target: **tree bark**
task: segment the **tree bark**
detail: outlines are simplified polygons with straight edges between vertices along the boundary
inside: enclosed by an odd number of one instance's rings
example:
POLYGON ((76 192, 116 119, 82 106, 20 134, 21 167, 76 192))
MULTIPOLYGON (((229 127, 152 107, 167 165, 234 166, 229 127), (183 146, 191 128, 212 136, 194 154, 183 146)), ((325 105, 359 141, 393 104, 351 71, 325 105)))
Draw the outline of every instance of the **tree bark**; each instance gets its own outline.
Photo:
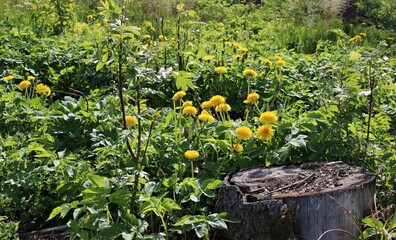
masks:
POLYGON ((288 166, 247 169, 226 176, 216 206, 216 211, 227 211, 241 221, 239 223, 230 225, 228 230, 219 234, 219 239, 248 240, 290 240, 294 239, 305 240, 341 240, 352 239, 360 234, 360 220, 372 210, 373 206, 375 187, 375 175, 359 167, 353 167, 340 162, 331 163, 312 163, 299 166, 288 166))

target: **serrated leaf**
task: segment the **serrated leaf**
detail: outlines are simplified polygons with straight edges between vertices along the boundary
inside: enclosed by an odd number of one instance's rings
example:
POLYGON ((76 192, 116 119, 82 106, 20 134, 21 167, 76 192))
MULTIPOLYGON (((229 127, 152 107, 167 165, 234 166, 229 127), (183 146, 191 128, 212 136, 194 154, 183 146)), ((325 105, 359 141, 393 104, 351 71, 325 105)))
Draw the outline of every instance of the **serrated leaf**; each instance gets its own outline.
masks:
POLYGON ((174 78, 175 78, 176 82, 176 86, 177 88, 182 90, 185 91, 187 90, 187 87, 189 87, 192 89, 194 89, 194 85, 190 79, 196 76, 195 74, 183 71, 179 71, 179 72, 174 71, 171 73, 174 78))

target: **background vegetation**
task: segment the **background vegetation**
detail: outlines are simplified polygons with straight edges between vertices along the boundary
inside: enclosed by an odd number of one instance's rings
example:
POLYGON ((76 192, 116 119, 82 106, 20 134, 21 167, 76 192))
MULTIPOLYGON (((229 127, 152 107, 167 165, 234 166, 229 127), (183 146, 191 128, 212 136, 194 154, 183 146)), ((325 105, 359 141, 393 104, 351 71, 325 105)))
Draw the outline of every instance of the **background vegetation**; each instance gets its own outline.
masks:
MULTIPOLYGON (((378 175, 378 197, 384 209, 395 204, 396 153, 395 149, 396 77, 395 42, 396 16, 394 0, 271 1, 201 0, 171 1, 151 0, 143 1, 3 0, 0 18, 0 183, 0 238, 18 239, 18 233, 68 223, 70 238, 93 239, 215 239, 217 229, 223 230, 238 220, 225 213, 215 213, 216 190, 221 186, 224 175, 243 168, 278 164, 295 164, 313 161, 340 161, 368 168, 378 175), (263 120, 262 113, 270 114, 272 121, 263 120), (263 126, 270 128, 268 133, 257 131, 263 126), (259 95, 258 99, 251 97, 253 92, 259 95), (206 108, 209 100, 213 107, 206 108)), ((362 222, 367 229, 361 237, 365 239, 371 236, 394 236, 395 218, 378 212, 362 222)))

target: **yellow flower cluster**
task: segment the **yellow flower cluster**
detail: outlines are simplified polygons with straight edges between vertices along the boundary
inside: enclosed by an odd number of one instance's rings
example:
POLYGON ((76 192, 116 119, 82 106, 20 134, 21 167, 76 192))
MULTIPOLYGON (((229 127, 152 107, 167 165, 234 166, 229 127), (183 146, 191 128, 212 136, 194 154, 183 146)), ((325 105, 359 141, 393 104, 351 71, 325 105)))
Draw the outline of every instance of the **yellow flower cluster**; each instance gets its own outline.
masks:
POLYGON ((220 66, 215 68, 215 72, 219 74, 223 74, 223 73, 227 72, 227 68, 223 66, 220 66))
MULTIPOLYGON (((284 66, 285 65, 285 61, 278 55, 277 55, 274 57, 276 61, 276 64, 279 66, 284 66)), ((271 64, 272 66, 272 63, 271 64)))
POLYGON ((233 45, 231 42, 227 41, 224 43, 224 44, 229 47, 233 45))
POLYGON ((129 128, 129 126, 133 126, 137 124, 138 123, 138 119, 135 117, 129 115, 125 117, 126 124, 129 128))
POLYGON ((166 41, 167 39, 167 37, 163 35, 159 35, 159 37, 158 37, 160 41, 166 41))
POLYGON ((21 81, 18 87, 19 90, 23 90, 30 86, 31 85, 30 81, 26 80, 22 80, 24 81, 21 81))
POLYGON ((266 125, 262 125, 257 131, 257 136, 260 140, 264 140, 269 141, 273 138, 274 134, 274 131, 270 125, 264 124, 266 125))
POLYGON ((260 115, 260 121, 264 123, 270 124, 272 123, 276 123, 278 120, 278 118, 276 114, 272 112, 265 112, 260 115))
POLYGON ((183 102, 183 103, 182 107, 193 106, 193 105, 192 101, 187 101, 183 102))
POLYGON ((193 106, 185 106, 187 107, 183 107, 183 111, 181 112, 185 115, 190 116, 195 116, 197 114, 198 110, 193 106))
POLYGON ((244 53, 248 52, 248 48, 244 47, 240 44, 239 43, 235 43, 226 42, 226 44, 226 45, 231 46, 229 44, 231 44, 233 44, 231 45, 235 48, 234 49, 238 50, 243 53, 244 53), (227 43, 229 43, 228 45, 227 43))
POLYGON ((49 96, 51 95, 51 89, 46 85, 41 83, 36 86, 36 90, 39 94, 49 96))
POLYGON ((244 103, 247 104, 251 104, 257 102, 259 98, 259 94, 255 92, 253 92, 248 95, 246 100, 244 100, 244 103))
MULTIPOLYGON (((261 140, 269 141, 273 138, 274 134, 274 131, 270 124, 276 123, 278 120, 278 118, 276 114, 272 112, 263 112, 260 117, 260 121, 264 123, 264 125, 260 126, 257 130, 257 138, 261 140)), ((250 128, 245 126, 241 126, 236 129, 235 133, 240 140, 244 140, 251 139, 253 134, 251 129, 250 128)), ((235 145, 233 150, 238 151, 236 150, 235 149, 235 145)))
POLYGON ((183 91, 179 91, 175 93, 172 98, 173 101, 176 101, 180 99, 186 95, 187 94, 183 91))
POLYGON ((240 126, 242 127, 238 127, 235 132, 237 136, 239 139, 244 140, 251 139, 253 134, 251 129, 250 128, 245 126, 240 126))
POLYGON ((190 160, 193 160, 199 157, 199 152, 195 150, 187 150, 184 154, 185 157, 190 160))
POLYGON ((233 147, 234 151, 237 152, 242 152, 244 149, 243 145, 238 143, 236 144, 234 144, 233 147))
POLYGON ((355 36, 351 38, 350 38, 348 42, 350 43, 357 42, 362 42, 363 40, 362 36, 361 35, 357 35, 355 36))
POLYGON ((229 104, 225 103, 220 103, 219 105, 215 107, 215 111, 218 112, 229 112, 231 110, 231 106, 229 104))
POLYGON ((203 57, 203 60, 208 61, 210 61, 214 59, 215 57, 212 55, 207 55, 203 57))
POLYGON ((214 107, 222 103, 226 103, 224 102, 226 101, 224 97, 220 95, 216 95, 212 97, 209 101, 210 107, 214 107))
POLYGON ((243 71, 243 76, 250 76, 254 78, 257 77, 257 72, 253 71, 255 70, 249 69, 247 69, 243 71))
POLYGON ((244 56, 240 54, 235 54, 233 58, 234 60, 238 60, 238 61, 243 59, 244 56))
POLYGON ((212 123, 215 121, 214 117, 207 111, 205 110, 204 109, 198 117, 199 120, 203 122, 212 123))
POLYGON ((14 76, 10 75, 5 77, 4 76, 4 81, 6 81, 7 82, 12 80, 13 78, 14 80, 14 76))
POLYGON ((272 66, 272 62, 268 59, 264 59, 263 62, 264 64, 271 68, 272 66))

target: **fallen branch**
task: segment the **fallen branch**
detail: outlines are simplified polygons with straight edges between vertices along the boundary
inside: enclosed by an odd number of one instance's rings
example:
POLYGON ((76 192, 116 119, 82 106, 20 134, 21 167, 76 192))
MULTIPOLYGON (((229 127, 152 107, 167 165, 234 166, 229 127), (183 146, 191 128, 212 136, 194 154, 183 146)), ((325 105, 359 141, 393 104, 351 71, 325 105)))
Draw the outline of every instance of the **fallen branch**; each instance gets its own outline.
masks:
POLYGON ((42 235, 58 233, 62 233, 70 228, 68 225, 60 225, 62 226, 58 226, 44 229, 32 231, 30 232, 19 233, 19 237, 21 238, 25 238, 29 239, 34 236, 38 235, 42 235))

